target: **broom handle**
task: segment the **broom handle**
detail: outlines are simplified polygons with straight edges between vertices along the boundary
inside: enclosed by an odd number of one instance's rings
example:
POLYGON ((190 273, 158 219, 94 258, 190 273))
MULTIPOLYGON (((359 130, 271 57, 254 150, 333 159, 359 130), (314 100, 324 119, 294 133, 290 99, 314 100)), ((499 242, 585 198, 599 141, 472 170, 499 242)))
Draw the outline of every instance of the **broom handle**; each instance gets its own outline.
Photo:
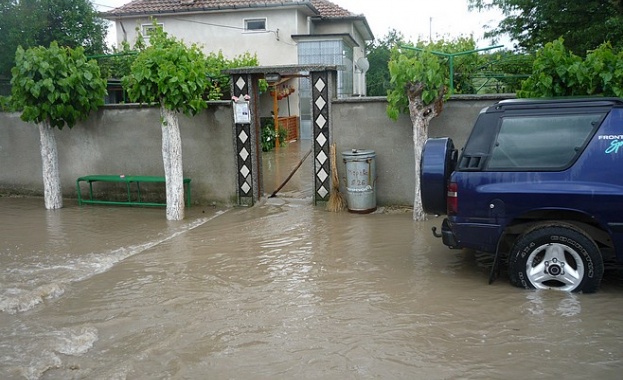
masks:
POLYGON ((269 198, 273 198, 287 183, 302 164, 307 157, 311 154, 312 149, 311 148, 299 162, 282 184, 269 196, 269 198))
POLYGON ((331 162, 331 166, 332 182, 333 187, 339 187, 339 180, 337 172, 336 155, 336 146, 334 142, 330 147, 331 162))

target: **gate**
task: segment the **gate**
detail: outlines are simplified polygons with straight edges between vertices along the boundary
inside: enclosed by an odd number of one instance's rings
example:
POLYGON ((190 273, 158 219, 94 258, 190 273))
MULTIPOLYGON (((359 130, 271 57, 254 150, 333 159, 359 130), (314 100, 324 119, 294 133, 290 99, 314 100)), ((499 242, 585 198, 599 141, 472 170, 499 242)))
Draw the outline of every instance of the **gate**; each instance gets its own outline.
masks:
POLYGON ((313 152, 314 205, 326 203, 329 197, 331 173, 329 155, 329 149, 331 142, 331 101, 336 93, 337 65, 293 65, 292 66, 250 67, 231 69, 226 71, 231 77, 231 92, 235 98, 240 99, 248 96, 248 103, 249 119, 240 122, 240 118, 233 117, 235 157, 237 165, 237 196, 239 205, 251 206, 262 197, 261 187, 261 150, 259 142, 261 131, 261 125, 258 111, 259 101, 259 80, 280 77, 302 77, 307 76, 311 79, 312 91, 313 152))

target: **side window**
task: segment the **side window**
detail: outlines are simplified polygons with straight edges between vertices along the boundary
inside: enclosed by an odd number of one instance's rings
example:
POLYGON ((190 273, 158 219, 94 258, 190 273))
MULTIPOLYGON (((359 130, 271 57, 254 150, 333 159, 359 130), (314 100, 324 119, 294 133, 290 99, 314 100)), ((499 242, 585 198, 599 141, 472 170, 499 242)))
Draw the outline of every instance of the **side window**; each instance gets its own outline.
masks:
POLYGON ((265 31, 267 30, 266 25, 266 18, 260 18, 258 19, 245 19, 244 22, 244 30, 247 31, 265 31))
POLYGON ((498 135, 493 147, 491 156, 487 166, 489 170, 515 170, 519 169, 532 170, 560 170, 572 163, 585 145, 599 124, 604 115, 603 113, 590 113, 592 114, 572 115, 522 116, 503 118, 498 135))
POLYGON ((163 29, 164 29, 164 24, 160 23, 156 24, 158 25, 150 24, 142 24, 141 26, 141 30, 142 36, 147 40, 156 28, 163 29))

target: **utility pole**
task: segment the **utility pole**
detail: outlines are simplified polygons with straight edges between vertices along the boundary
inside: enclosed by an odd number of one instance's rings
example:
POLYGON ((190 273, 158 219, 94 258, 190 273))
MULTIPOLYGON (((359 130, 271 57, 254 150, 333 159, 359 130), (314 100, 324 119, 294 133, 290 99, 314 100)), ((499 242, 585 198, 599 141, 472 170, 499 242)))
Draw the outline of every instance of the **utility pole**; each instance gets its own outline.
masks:
POLYGON ((432 43, 432 17, 430 17, 429 20, 429 43, 432 43))

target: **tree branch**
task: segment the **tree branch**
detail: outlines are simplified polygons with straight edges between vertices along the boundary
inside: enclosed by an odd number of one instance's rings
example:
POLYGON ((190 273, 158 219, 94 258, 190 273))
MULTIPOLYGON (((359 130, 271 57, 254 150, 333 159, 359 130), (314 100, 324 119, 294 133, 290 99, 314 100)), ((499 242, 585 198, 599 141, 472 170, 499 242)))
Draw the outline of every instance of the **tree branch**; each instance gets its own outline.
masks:
POLYGON ((407 84, 406 90, 409 101, 413 108, 428 122, 441 113, 443 106, 444 99, 447 89, 445 86, 439 91, 438 95, 432 103, 425 105, 422 96, 425 86, 424 82, 411 82, 407 84))

